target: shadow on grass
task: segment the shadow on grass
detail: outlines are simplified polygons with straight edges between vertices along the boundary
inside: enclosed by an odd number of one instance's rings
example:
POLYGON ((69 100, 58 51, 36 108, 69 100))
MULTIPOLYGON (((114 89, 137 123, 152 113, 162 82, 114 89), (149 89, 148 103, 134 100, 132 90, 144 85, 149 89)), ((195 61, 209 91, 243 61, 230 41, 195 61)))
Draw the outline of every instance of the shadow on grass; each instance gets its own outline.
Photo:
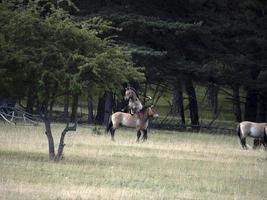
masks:
POLYGON ((0 150, 0 156, 1 160, 5 158, 8 159, 6 158, 17 160, 29 160, 37 162, 46 162, 50 161, 49 158, 48 154, 36 152, 18 151, 10 151, 0 150))
POLYGON ((102 157, 94 156, 88 157, 79 155, 75 156, 69 156, 63 157, 63 159, 59 161, 55 162, 49 159, 48 153, 33 152, 21 151, 10 151, 0 150, 0 160, 7 160, 17 162, 22 162, 27 161, 36 162, 42 164, 48 163, 53 163, 61 165, 71 165, 86 166, 90 167, 91 166, 105 167, 116 164, 120 165, 124 164, 127 165, 130 163, 128 162, 133 163, 135 162, 137 158, 133 161, 129 160, 125 160, 124 156, 117 155, 107 156, 100 156, 102 157))

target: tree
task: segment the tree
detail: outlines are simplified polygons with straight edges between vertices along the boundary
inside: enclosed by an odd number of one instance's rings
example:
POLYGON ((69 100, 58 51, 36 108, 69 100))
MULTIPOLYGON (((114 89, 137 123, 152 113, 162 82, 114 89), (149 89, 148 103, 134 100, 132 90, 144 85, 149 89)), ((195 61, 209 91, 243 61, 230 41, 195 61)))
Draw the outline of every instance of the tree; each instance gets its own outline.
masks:
POLYGON ((94 1, 89 5, 95 8, 93 13, 82 1, 76 0, 78 7, 80 6, 84 13, 100 15, 112 20, 117 26, 123 28, 118 34, 117 41, 140 50, 135 51, 135 58, 146 67, 146 78, 153 73, 153 82, 159 84, 170 80, 171 75, 193 76, 192 81, 207 85, 212 75, 199 77, 199 76, 210 71, 216 72, 217 74, 214 79, 217 86, 233 90, 234 97, 231 96, 234 105, 237 121, 242 120, 241 111, 241 103, 239 91, 244 89, 247 93, 247 105, 245 110, 246 115, 255 113, 249 118, 255 120, 258 114, 253 108, 259 103, 256 97, 263 92, 257 90, 253 92, 248 91, 258 86, 253 82, 258 82, 258 78, 254 80, 245 75, 252 75, 246 71, 257 68, 261 72, 266 64, 266 27, 266 2, 249 0, 243 1, 219 1, 215 0, 209 1, 175 1, 171 0, 154 2, 148 1, 143 2, 137 1, 129 1, 127 4, 127 9, 120 9, 125 5, 119 1, 111 1, 107 4, 94 1), (215 65, 211 66, 209 71, 204 71, 201 75, 198 70, 203 70, 203 66, 210 63, 215 63, 215 65), (155 52, 164 52, 165 56, 155 54, 155 52), (225 70, 225 66, 230 69, 225 70), (220 74, 215 71, 219 70, 220 74), (231 74, 227 73, 231 70, 231 74), (239 77, 243 77, 241 81, 239 77))
MULTIPOLYGON (((72 100, 75 104, 73 112, 73 124, 71 125, 68 113, 69 101, 70 96, 76 97, 88 87, 97 85, 100 89, 112 88, 130 79, 142 78, 143 74, 141 73, 139 68, 134 68, 130 57, 120 48, 111 44, 108 40, 99 38, 95 30, 89 30, 80 25, 80 23, 73 21, 67 13, 60 9, 56 9, 47 16, 40 15, 40 10, 35 7, 30 7, 26 9, 12 11, 0 4, 1 13, 0 15, 3 28, 1 31, 1 50, 3 59, 0 66, 2 72, 8 72, 5 79, 1 80, 5 85, 9 79, 7 92, 13 93, 12 87, 18 90, 17 81, 31 80, 30 84, 25 84, 25 89, 21 91, 21 98, 27 96, 27 92, 33 85, 36 90, 35 99, 39 102, 37 110, 41 112, 44 121, 48 142, 50 160, 58 160, 62 159, 64 147, 64 138, 68 131, 75 131, 77 124, 77 101, 72 100), (64 102, 66 126, 62 132, 58 148, 56 154, 54 143, 53 134, 51 128, 51 109, 56 99, 64 95, 64 102), (19 75, 12 73, 17 70, 22 71, 19 75), (123 69, 127 69, 124 72, 117 76, 123 69)), ((2 96, 7 95, 2 92, 2 96)))

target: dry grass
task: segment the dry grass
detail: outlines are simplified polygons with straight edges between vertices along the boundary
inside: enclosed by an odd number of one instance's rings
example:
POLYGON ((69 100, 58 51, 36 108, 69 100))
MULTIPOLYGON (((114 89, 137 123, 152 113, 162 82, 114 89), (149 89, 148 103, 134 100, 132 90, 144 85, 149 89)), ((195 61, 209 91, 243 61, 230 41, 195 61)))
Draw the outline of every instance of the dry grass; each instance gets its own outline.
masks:
MULTIPOLYGON (((109 135, 98 135, 92 134, 92 129, 79 127, 77 132, 69 134, 66 139, 65 159, 58 163, 51 162, 48 158, 47 140, 42 126, 28 127, 0 124, 0 199, 137 199, 241 199, 257 199, 261 200, 267 198, 267 153, 263 150, 241 150, 236 137, 219 135, 196 134, 150 130, 148 142, 139 144, 135 143, 135 132, 122 129, 116 133, 116 143, 112 142, 109 135)), ((53 128, 57 143, 63 125, 56 124, 53 128)))

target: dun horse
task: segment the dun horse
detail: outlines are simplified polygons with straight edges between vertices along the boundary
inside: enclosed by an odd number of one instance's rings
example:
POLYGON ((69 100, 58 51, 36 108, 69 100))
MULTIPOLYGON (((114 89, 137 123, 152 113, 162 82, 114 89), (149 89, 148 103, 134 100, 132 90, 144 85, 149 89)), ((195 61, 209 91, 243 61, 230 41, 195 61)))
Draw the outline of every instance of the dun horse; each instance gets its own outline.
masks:
POLYGON ((239 137, 241 145, 243 149, 247 149, 246 141, 246 137, 249 136, 254 138, 254 143, 253 147, 254 149, 259 145, 262 143, 264 146, 266 150, 267 148, 267 123, 257 123, 246 121, 244 121, 239 124, 237 128, 237 133, 239 137))
POLYGON ((159 116, 156 112, 154 107, 153 105, 151 106, 145 107, 137 113, 133 115, 132 115, 128 113, 121 112, 117 112, 111 115, 109 124, 108 125, 106 130, 111 133, 111 139, 114 140, 115 130, 122 126, 134 128, 136 128, 137 132, 137 142, 139 142, 141 135, 143 131, 143 138, 142 136, 143 141, 147 140, 147 129, 149 121, 149 119, 158 117, 159 116))
POLYGON ((124 95, 125 100, 129 100, 128 107, 129 110, 132 115, 139 112, 141 109, 142 111, 143 106, 138 97, 134 89, 130 87, 127 87, 125 93, 125 97, 124 95))

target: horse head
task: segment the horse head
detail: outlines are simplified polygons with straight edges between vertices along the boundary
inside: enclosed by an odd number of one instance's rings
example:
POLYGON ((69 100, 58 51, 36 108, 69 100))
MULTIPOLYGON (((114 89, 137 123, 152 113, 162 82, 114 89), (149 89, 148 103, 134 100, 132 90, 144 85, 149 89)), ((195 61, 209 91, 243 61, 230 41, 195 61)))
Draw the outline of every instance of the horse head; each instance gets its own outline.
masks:
POLYGON ((131 87, 127 87, 126 89, 125 87, 125 93, 124 98, 125 100, 134 99, 137 97, 136 93, 131 87))
POLYGON ((159 114, 157 113, 155 108, 154 105, 152 105, 148 107, 148 116, 154 118, 160 117, 159 116, 159 114))

